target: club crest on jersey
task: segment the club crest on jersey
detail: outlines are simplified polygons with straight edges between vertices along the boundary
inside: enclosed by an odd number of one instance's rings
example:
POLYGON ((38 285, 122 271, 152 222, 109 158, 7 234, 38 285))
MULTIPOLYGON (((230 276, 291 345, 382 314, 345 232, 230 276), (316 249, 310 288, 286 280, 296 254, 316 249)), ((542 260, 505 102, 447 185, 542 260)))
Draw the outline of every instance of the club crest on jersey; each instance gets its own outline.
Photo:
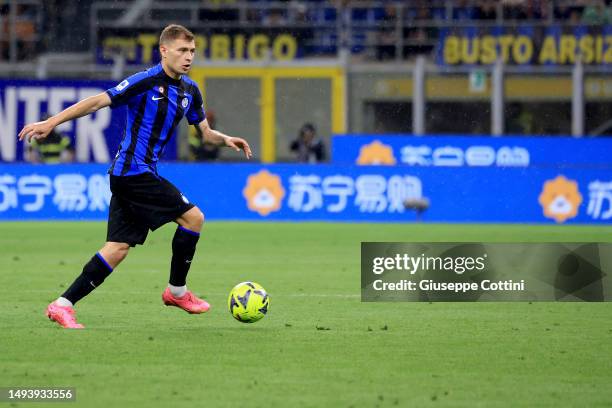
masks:
POLYGON ((184 99, 183 97, 182 103, 182 107, 185 108, 187 107, 189 102, 188 100, 189 99, 185 97, 184 99))
POLYGON ((163 94, 164 92, 164 87, 162 86, 161 85, 158 89, 159 92, 163 94))

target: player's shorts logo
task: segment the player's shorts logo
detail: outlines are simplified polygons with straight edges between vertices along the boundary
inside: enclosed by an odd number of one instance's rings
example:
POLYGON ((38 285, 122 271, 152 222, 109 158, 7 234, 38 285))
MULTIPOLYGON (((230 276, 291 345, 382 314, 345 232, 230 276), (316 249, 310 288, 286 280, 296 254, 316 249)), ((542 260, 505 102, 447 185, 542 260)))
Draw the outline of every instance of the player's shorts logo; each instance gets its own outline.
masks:
POLYGON ((359 156, 357 160, 357 164, 362 165, 396 165, 396 160, 393 154, 393 149, 389 146, 384 144, 377 140, 376 140, 369 144, 361 147, 359 156))
POLYGON ((185 195, 181 194, 181 199, 185 202, 183 203, 189 204, 189 201, 185 195))
POLYGON ((129 83, 127 79, 120 83, 115 87, 116 91, 121 91, 126 87, 130 84, 129 83))
POLYGON ((186 97, 182 99, 182 106, 183 108, 187 108, 188 104, 189 103, 188 98, 186 98, 186 97))
POLYGON ((283 199, 285 195, 285 191, 282 185, 280 177, 265 170, 261 171, 248 177, 246 186, 243 190, 243 195, 246 200, 249 210, 256 212, 262 216, 266 216, 273 212, 280 210, 283 199))
POLYGON ((577 217, 578 209, 583 200, 578 188, 576 180, 570 180, 561 175, 552 180, 547 180, 544 184, 543 189, 539 197, 539 202, 543 209, 543 215, 548 218, 554 219, 558 223, 562 223, 569 219, 577 217))

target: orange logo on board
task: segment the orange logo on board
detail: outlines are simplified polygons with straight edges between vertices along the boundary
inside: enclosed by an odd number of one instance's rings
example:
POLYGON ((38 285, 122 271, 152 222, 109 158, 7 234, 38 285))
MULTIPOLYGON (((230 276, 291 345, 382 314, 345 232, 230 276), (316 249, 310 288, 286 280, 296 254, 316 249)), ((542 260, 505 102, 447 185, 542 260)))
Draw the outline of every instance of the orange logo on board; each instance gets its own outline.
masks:
POLYGON ((256 212, 263 216, 268 216, 271 212, 278 211, 281 207, 282 200, 285 195, 285 191, 282 185, 280 177, 265 170, 261 171, 248 177, 246 186, 243 190, 243 195, 246 199, 249 210, 256 212))
POLYGON ((582 197, 578 189, 577 181, 567 179, 563 175, 558 175, 555 179, 546 181, 544 184, 543 189, 539 197, 539 202, 543 209, 543 213, 545 217, 553 219, 558 223, 562 223, 569 219, 573 218, 577 216, 579 206, 582 202, 582 197))
POLYGON ((382 143, 378 139, 369 144, 361 147, 359 156, 357 160, 357 164, 362 165, 395 165, 396 161, 391 147, 382 143))

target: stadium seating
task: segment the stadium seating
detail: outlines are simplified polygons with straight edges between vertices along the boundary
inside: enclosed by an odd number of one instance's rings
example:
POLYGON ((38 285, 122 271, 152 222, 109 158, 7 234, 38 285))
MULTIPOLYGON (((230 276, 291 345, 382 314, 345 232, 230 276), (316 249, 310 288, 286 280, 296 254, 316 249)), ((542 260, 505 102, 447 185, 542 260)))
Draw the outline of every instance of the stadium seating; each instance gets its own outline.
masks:
MULTIPOLYGON (((178 19, 183 14, 187 22, 192 24, 196 30, 214 26, 229 30, 247 25, 254 27, 280 27, 288 31, 310 28, 312 32, 304 34, 306 55, 316 56, 337 53, 340 46, 345 46, 354 54, 363 54, 368 58, 383 58, 386 53, 374 52, 388 45, 391 33, 408 48, 395 58, 408 58, 413 51, 431 53, 440 28, 461 24, 477 24, 492 22, 501 25, 512 25, 519 21, 529 21, 546 25, 559 23, 601 25, 612 24, 612 5, 610 0, 589 0, 580 2, 543 0, 494 1, 490 0, 385 0, 371 1, 349 0, 301 0, 292 2, 264 0, 217 0, 206 2, 181 3, 181 9, 171 10, 167 2, 153 2, 148 20, 178 19), (163 8, 156 9, 156 5, 163 5, 163 8)), ((99 1, 81 1, 72 6, 65 0, 29 0, 20 2, 12 12, 10 4, 0 5, 0 60, 32 60, 38 53, 53 52, 86 52, 94 49, 90 19, 76 16, 94 16, 104 3, 99 1), (20 52, 11 55, 11 45, 20 52)), ((103 11, 118 16, 139 2, 133 1, 112 6, 112 10, 103 11)), ((134 29, 140 28, 136 23, 134 29)))

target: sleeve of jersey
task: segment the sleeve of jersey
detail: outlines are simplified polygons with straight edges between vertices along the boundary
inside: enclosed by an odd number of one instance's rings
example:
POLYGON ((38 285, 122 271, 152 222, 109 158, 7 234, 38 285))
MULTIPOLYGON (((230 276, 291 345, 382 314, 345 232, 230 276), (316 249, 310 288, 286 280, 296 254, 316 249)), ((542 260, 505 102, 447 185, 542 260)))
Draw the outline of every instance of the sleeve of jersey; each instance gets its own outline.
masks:
POLYGON ((107 90, 106 92, 111 100, 111 108, 122 106, 128 103, 131 98, 147 91, 148 75, 146 72, 140 72, 127 78, 116 86, 107 90))
POLYGON ((190 125, 196 125, 203 121, 206 117, 205 111, 203 107, 203 99, 200 92, 196 86, 195 90, 192 103, 186 115, 187 120, 190 125))

